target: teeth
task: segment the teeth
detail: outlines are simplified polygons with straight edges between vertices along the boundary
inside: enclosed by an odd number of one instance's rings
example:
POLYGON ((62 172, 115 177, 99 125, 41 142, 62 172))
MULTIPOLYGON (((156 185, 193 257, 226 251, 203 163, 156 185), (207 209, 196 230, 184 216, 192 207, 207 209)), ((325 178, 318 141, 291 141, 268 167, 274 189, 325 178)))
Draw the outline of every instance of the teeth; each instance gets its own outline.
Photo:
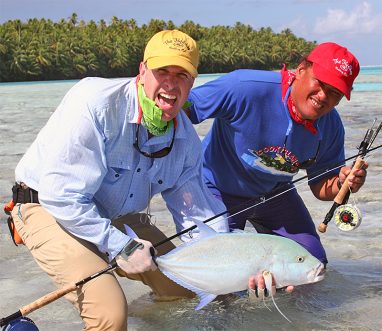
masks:
POLYGON ((173 99, 171 100, 176 99, 176 96, 164 93, 159 93, 160 96, 168 99, 173 99))
POLYGON ((312 99, 312 102, 314 106, 318 107, 321 105, 317 102, 315 101, 317 100, 312 99))

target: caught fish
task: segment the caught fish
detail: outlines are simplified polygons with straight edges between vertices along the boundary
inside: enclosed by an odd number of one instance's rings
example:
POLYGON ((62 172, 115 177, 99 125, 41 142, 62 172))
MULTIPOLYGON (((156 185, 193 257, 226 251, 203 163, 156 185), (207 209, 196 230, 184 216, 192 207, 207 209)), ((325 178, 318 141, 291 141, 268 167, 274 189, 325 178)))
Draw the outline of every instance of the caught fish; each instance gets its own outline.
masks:
POLYGON ((276 288, 281 288, 289 285, 293 286, 317 282, 323 279, 324 265, 300 245, 292 240, 279 236, 240 231, 228 233, 218 233, 202 222, 195 220, 200 232, 197 238, 178 247, 166 254, 156 258, 160 270, 169 278, 180 285, 196 293, 200 300, 195 310, 202 308, 220 295, 247 290, 249 277, 265 270, 273 274, 276 282, 276 288))

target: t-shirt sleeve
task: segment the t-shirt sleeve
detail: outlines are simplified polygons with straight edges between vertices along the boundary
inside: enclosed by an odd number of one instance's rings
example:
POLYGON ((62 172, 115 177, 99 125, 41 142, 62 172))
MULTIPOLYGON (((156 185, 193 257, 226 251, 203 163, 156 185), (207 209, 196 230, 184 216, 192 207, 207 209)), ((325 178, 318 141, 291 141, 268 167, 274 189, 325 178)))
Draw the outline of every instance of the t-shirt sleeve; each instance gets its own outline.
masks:
POLYGON ((195 88, 190 92, 189 99, 191 103, 190 110, 190 118, 193 124, 198 124, 209 118, 226 118, 229 116, 231 110, 236 108, 235 103, 235 97, 236 89, 235 82, 237 82, 236 71, 229 73, 195 88))

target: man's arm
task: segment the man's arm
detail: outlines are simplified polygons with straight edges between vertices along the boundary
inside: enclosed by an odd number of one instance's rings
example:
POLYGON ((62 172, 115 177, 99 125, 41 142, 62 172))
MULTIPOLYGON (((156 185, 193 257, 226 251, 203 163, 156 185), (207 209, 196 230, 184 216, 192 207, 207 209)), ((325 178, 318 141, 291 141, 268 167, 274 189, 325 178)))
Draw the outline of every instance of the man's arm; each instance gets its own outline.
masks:
POLYGON ((365 162, 364 168, 357 170, 351 173, 351 167, 342 167, 338 176, 333 176, 325 178, 318 182, 314 183, 310 185, 311 190, 317 199, 325 201, 329 201, 333 200, 338 193, 340 188, 347 178, 352 193, 357 193, 364 183, 366 179, 367 172, 366 171, 368 165, 365 162))
POLYGON ((46 157, 41 167, 40 183, 38 188, 40 204, 48 210, 67 231, 77 237, 95 244, 100 252, 109 254, 109 260, 113 259, 127 243, 129 237, 111 225, 111 221, 100 214, 93 197, 99 188, 107 172, 104 130, 101 126, 102 121, 97 118, 87 101, 91 96, 94 86, 87 80, 81 82, 65 97, 65 101, 59 107, 53 115, 48 126, 44 132, 46 138, 44 142, 46 157), (85 98, 86 92, 90 97, 85 98))

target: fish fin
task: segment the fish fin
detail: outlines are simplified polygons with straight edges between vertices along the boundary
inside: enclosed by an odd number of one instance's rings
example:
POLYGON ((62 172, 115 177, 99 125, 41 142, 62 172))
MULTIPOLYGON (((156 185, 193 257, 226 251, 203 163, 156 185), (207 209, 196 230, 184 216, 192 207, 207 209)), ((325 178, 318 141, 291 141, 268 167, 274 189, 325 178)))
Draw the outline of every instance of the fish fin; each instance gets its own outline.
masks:
POLYGON ((214 235, 216 235, 217 232, 212 228, 207 225, 201 221, 197 219, 192 219, 192 220, 198 228, 199 230, 199 235, 200 237, 204 237, 214 235))
POLYGON ((216 298, 217 296, 217 295, 204 292, 199 292, 201 293, 197 293, 198 296, 200 300, 199 304, 196 306, 195 310, 199 310, 201 309, 216 298))
POLYGON ((193 292, 199 297, 200 301, 198 305, 196 306, 195 310, 199 310, 201 309, 209 303, 216 298, 217 295, 205 292, 202 290, 183 281, 183 280, 179 279, 171 273, 167 271, 163 270, 160 271, 167 276, 170 279, 179 285, 193 292))
POLYGON ((277 305, 274 299, 274 297, 272 289, 272 276, 270 272, 268 271, 264 271, 263 274, 265 282, 265 286, 268 290, 268 292, 269 292, 274 305, 278 311, 287 321, 291 323, 291 320, 288 319, 284 313, 282 313, 282 312, 277 305))
POLYGON ((138 236, 131 227, 125 224, 124 223, 124 228, 126 232, 126 233, 129 237, 134 239, 137 238, 138 238, 138 236))

